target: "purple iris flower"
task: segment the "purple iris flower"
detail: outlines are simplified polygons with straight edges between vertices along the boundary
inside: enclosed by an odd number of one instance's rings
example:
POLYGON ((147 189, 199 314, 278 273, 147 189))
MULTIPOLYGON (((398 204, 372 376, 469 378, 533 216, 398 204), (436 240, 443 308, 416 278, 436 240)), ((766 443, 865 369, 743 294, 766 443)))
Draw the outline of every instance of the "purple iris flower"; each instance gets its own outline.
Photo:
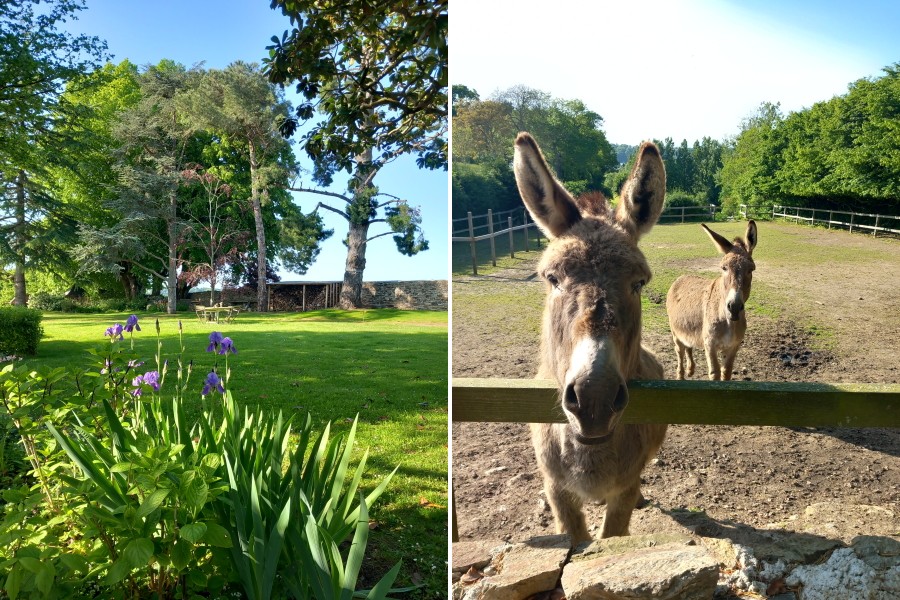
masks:
POLYGON ((122 324, 117 323, 112 326, 106 329, 104 336, 111 337, 113 342, 117 339, 124 340, 123 329, 122 324))
POLYGON ((138 318, 134 313, 127 318, 126 324, 124 328, 125 332, 132 333, 133 330, 141 331, 141 327, 138 323, 138 318))
POLYGON ((211 371, 206 378, 204 387, 202 391, 202 395, 208 395, 213 391, 217 391, 224 394, 224 388, 222 384, 222 381, 214 371, 211 371))
POLYGON ((233 342, 228 336, 222 339, 220 347, 218 353, 221 355, 230 353, 235 354, 238 352, 234 346, 233 342))
POLYGON ((160 388, 160 376, 159 372, 155 371, 149 371, 143 375, 143 384, 151 386, 153 390, 158 392, 160 388))
POLYGON ((214 330, 210 335, 209 340, 209 345, 206 350, 208 352, 212 352, 218 349, 223 340, 221 333, 214 330))

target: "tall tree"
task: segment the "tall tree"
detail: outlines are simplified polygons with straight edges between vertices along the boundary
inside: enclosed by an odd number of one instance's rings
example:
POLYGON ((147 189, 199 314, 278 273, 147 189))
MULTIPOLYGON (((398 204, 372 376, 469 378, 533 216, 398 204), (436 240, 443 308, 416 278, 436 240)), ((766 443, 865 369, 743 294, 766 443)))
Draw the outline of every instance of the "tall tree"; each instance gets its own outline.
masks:
POLYGON ((183 172, 189 164, 198 162, 200 148, 193 125, 185 121, 178 105, 177 97, 194 85, 201 74, 165 59, 140 75, 141 101, 121 114, 113 132, 119 144, 117 167, 122 188, 118 198, 110 206, 123 217, 106 231, 106 237, 130 244, 129 250, 139 258, 128 263, 166 280, 167 288, 167 311, 171 314, 176 312, 179 249, 182 244, 183 216, 179 209, 179 190, 183 172), (141 258, 154 256, 153 267, 141 258), (164 254, 155 252, 154 248, 162 248, 164 254))
POLYGON ((226 138, 245 152, 250 168, 250 198, 256 236, 257 274, 257 306, 260 311, 266 310, 266 273, 267 247, 262 205, 269 192, 268 188, 283 174, 284 167, 278 164, 277 159, 286 143, 279 133, 280 128, 289 118, 290 107, 276 87, 268 81, 255 64, 249 64, 238 61, 221 71, 209 71, 195 91, 184 96, 188 109, 200 126, 207 128, 226 138))
MULTIPOLYGON (((273 0, 272 5, 291 18, 293 29, 274 39, 265 67, 271 82, 295 85, 305 100, 297 109, 298 119, 311 119, 317 112, 323 118, 304 135, 303 146, 314 164, 312 179, 317 185, 330 186, 337 171, 351 173, 346 194, 300 186, 295 191, 318 194, 338 201, 338 207, 321 201, 316 205, 339 215, 348 222, 347 255, 340 304, 346 309, 360 306, 367 242, 392 233, 399 252, 411 255, 428 248, 420 229, 420 215, 399 198, 379 192, 373 180, 384 166, 402 154, 415 154, 420 168, 447 168, 447 0, 365 0, 350 3, 339 0, 273 0), (369 237, 369 227, 380 222, 388 224, 389 231, 369 237)), ((282 133, 293 134, 300 123, 287 121, 282 133)))
POLYGON ((46 247, 37 230, 47 234, 59 230, 49 226, 45 218, 59 207, 58 201, 42 182, 47 173, 46 166, 76 157, 71 139, 58 132, 60 121, 78 118, 59 100, 65 85, 75 85, 82 76, 98 67, 106 57, 106 44, 95 37, 59 32, 58 24, 76 18, 76 13, 84 8, 84 0, 18 0, 0 3, 0 176, 6 193, 0 195, 0 223, 5 241, 0 247, 3 259, 14 264, 15 304, 24 305, 27 299, 25 269, 34 258, 33 254, 46 247), (72 152, 61 152, 59 148, 66 148, 72 152))

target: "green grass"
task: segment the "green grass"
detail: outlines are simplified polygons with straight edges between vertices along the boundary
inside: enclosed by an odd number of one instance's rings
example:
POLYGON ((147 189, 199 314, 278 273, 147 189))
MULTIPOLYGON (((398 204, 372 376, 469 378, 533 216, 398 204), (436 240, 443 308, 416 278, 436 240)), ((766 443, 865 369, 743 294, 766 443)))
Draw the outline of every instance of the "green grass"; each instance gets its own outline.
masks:
MULTIPOLYGON (((371 487, 399 463, 399 470, 369 516, 374 522, 364 573, 371 584, 399 560, 404 562, 397 585, 425 584, 406 598, 446 598, 447 548, 447 441, 448 437, 447 386, 448 341, 446 312, 422 312, 385 309, 356 311, 324 310, 304 313, 242 314, 231 324, 206 324, 191 315, 159 315, 164 358, 173 359, 178 350, 177 323, 180 318, 184 325, 185 358, 194 360, 191 385, 197 388, 196 403, 187 410, 190 420, 200 415, 200 391, 206 374, 221 357, 205 352, 210 332, 216 330, 232 339, 239 353, 229 358, 232 394, 239 403, 299 415, 309 411, 318 427, 332 421, 333 431, 346 431, 357 412, 360 420, 356 459, 367 446, 370 451, 367 485, 371 487)), ((39 346, 39 355, 27 362, 59 366, 70 364, 91 365, 87 349, 104 342, 103 331, 114 322, 124 323, 124 314, 78 315, 46 313, 43 320, 45 335, 39 346)), ((156 352, 155 315, 139 315, 143 331, 134 337, 135 351, 151 365, 156 352)))
MULTIPOLYGON (((799 277, 818 272, 832 272, 836 268, 852 269, 854 265, 875 264, 885 259, 885 251, 895 251, 896 240, 884 240, 884 244, 872 245, 870 237, 789 223, 759 221, 759 243, 753 254, 759 273, 766 273, 773 284, 780 277, 799 277)), ((644 328, 650 331, 669 332, 664 302, 655 303, 649 298, 664 299, 670 286, 678 276, 689 272, 713 279, 718 276, 719 254, 698 223, 658 224, 639 242, 654 275, 644 291, 642 316, 644 328)), ((540 325, 535 315, 540 314, 544 293, 542 286, 491 280, 468 279, 464 282, 453 282, 453 316, 462 322, 468 319, 492 319, 503 322, 507 334, 537 337, 534 331, 540 325)), ((772 319, 791 318, 812 333, 819 347, 829 349, 835 346, 835 331, 826 324, 799 317, 796 308, 802 306, 809 308, 814 298, 788 294, 783 288, 766 282, 764 277, 756 276, 747 312, 772 319)), ((498 259, 497 269, 490 267, 489 253, 479 249, 479 274, 489 274, 501 269, 520 269, 515 279, 525 279, 539 252, 516 253, 516 259, 498 259)), ((471 275, 469 244, 457 242, 453 244, 454 277, 471 275)), ((745 235, 746 221, 709 223, 712 229, 730 239, 745 235)))
MULTIPOLYGON (((526 244, 526 235, 524 231, 514 231, 513 249, 515 257, 510 256, 509 234, 501 234, 494 238, 497 266, 493 266, 491 257, 490 240, 484 240, 476 242, 476 262, 479 275, 488 274, 500 269, 513 267, 524 259, 534 256, 541 249, 546 247, 547 239, 540 236, 538 230, 532 227, 528 231, 528 251, 525 250, 526 244)), ((472 275, 472 263, 471 246, 469 242, 452 242, 452 276, 472 275)))

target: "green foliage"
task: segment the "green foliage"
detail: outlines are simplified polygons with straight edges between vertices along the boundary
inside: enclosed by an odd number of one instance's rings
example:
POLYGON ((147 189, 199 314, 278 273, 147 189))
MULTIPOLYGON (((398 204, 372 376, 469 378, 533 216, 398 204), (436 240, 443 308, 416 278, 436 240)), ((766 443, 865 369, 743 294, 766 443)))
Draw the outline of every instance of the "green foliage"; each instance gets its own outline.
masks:
POLYGON ((43 329, 41 325, 42 313, 38 310, 20 307, 1 307, 0 312, 0 355, 33 355, 37 353, 38 344, 43 334, 43 329))
POLYGON ((451 178, 452 190, 452 213, 454 218, 464 218, 469 210, 475 215, 486 215, 488 209, 493 209, 495 212, 519 207, 521 203, 512 172, 508 165, 490 164, 471 164, 455 162, 451 178))
POLYGON ((765 211, 775 204, 782 204, 886 214, 896 214, 900 208, 900 164, 897 151, 900 141, 896 123, 900 115, 900 63, 885 68, 883 77, 856 81, 850 85, 848 92, 784 117, 779 113, 777 105, 764 104, 757 115, 747 121, 723 167, 721 177, 726 203, 732 206, 743 203, 765 211))
POLYGON ((424 237, 421 228, 421 211, 417 208, 411 207, 403 200, 385 208, 385 218, 391 230, 396 234, 393 238, 400 253, 407 256, 411 256, 428 249, 428 242, 424 237))
MULTIPOLYGON (((398 154, 415 153, 420 168, 447 168, 447 145, 444 137, 447 127, 447 0, 420 2, 409 0, 387 3, 372 1, 350 3, 303 0, 274 0, 271 4, 291 19, 292 31, 273 37, 265 67, 271 82, 294 85, 305 100, 297 109, 298 120, 309 120, 316 110, 323 118, 304 137, 306 151, 316 164, 320 182, 329 186, 333 173, 342 170, 351 171, 355 166, 355 157, 373 151, 380 166, 398 154)), ((299 123, 286 122, 285 134, 293 134, 299 123)))
MULTIPOLYGON (((355 422, 346 436, 329 437, 329 427, 316 436, 310 415, 294 434, 288 420, 240 409, 227 392, 204 391, 206 399, 218 399, 191 425, 184 411, 193 364, 184 358, 184 343, 179 323, 179 351, 170 362, 178 368, 169 375, 169 359, 164 361, 158 321, 156 370, 145 370, 119 325, 107 329, 108 342, 90 352, 99 360, 99 372, 44 368, 36 371, 9 365, 0 372, 0 399, 9 422, 15 427, 30 466, 27 476, 39 481, 4 490, 0 531, 0 578, 10 598, 58 598, 78 596, 85 585, 95 587, 88 595, 115 598, 186 598, 201 592, 221 593, 227 585, 241 585, 250 599, 276 597, 349 599, 354 593, 368 533, 368 506, 381 495, 391 478, 390 474, 364 498, 358 492, 369 453, 364 453, 355 469, 349 469, 356 431, 355 422), (353 532, 355 540, 344 562, 338 544, 353 532), (216 419, 217 406, 224 406, 224 417, 217 428, 216 419), (75 385, 62 391, 65 382, 75 385)), ((221 338, 210 337, 212 349, 223 348, 223 384, 229 388, 228 351, 221 338)), ((384 598, 400 566, 396 566, 367 597, 384 598)))

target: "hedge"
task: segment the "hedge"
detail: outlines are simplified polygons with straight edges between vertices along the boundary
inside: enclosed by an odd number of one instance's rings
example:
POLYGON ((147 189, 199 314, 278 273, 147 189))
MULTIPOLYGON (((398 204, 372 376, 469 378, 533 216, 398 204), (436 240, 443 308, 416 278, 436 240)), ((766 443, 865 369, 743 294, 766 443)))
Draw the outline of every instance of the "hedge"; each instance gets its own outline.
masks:
POLYGON ((0 311, 0 355, 36 355, 38 343, 43 334, 43 329, 40 324, 43 314, 38 310, 19 307, 2 307, 0 311))

